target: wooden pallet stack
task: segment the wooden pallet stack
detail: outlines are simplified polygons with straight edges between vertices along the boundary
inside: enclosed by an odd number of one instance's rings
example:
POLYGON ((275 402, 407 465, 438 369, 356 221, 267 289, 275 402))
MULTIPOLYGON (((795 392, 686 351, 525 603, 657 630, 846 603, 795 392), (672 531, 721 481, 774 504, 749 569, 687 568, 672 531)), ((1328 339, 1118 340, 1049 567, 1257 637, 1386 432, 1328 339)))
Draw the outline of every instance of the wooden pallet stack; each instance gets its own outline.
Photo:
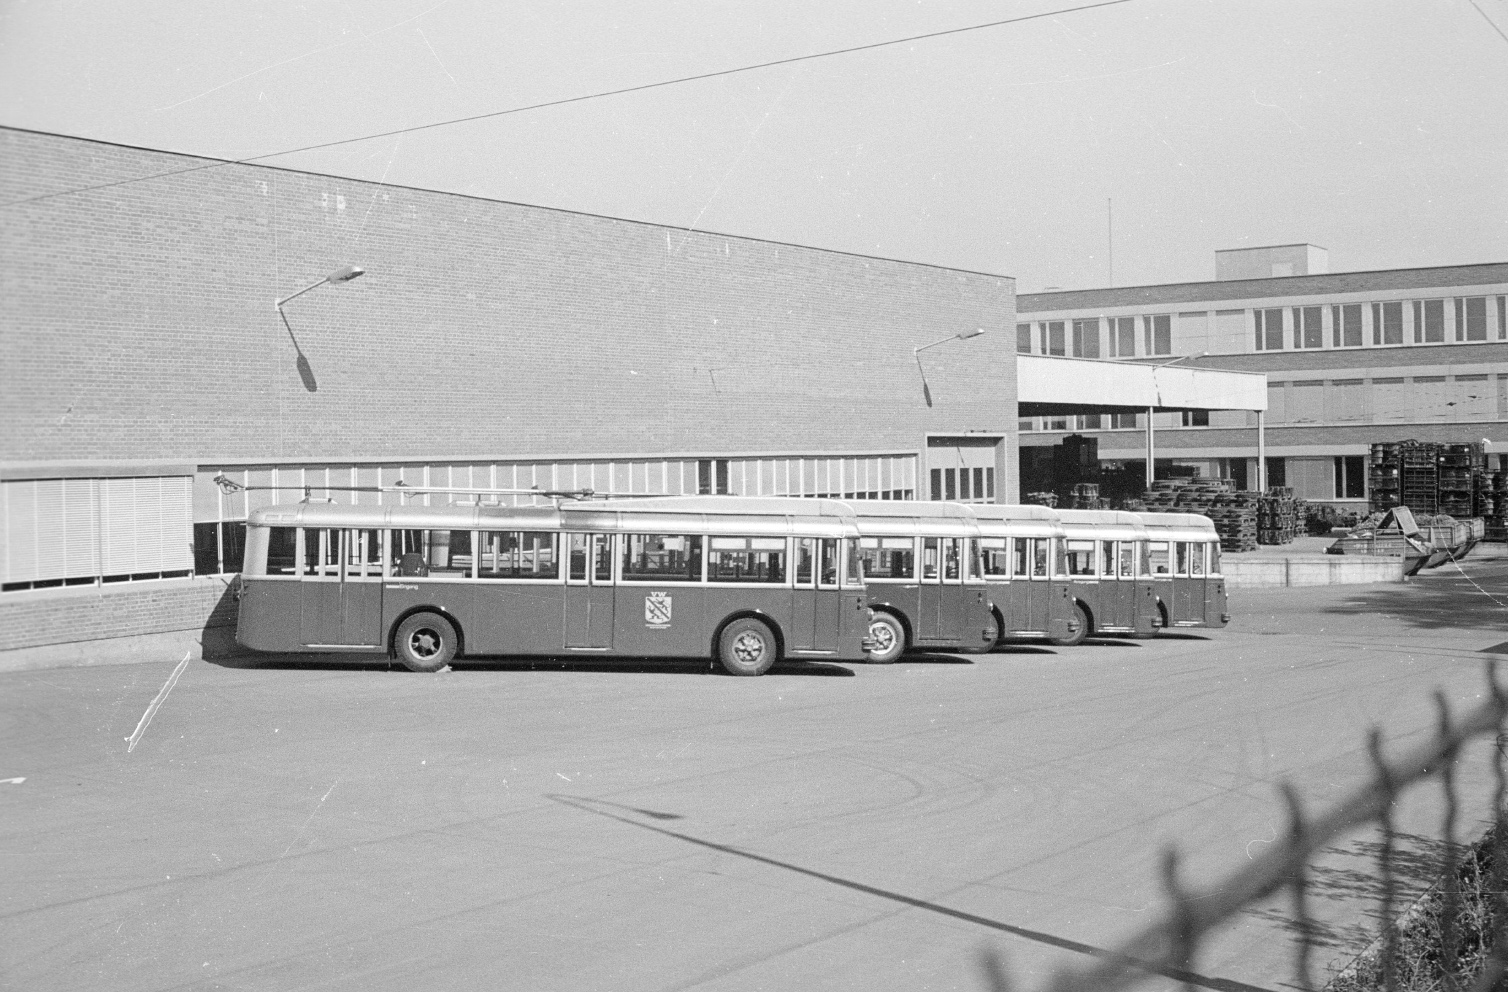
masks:
POLYGON ((1399 442, 1377 442, 1370 445, 1368 477, 1368 490, 1370 494, 1370 508, 1373 513, 1382 513, 1401 504, 1401 457, 1401 446, 1399 442))
POLYGON ((1474 495, 1478 487, 1475 481, 1485 473, 1485 454, 1483 445, 1479 442, 1472 443, 1440 445, 1436 458, 1437 468, 1437 512, 1459 518, 1468 518, 1474 515, 1474 495))
POLYGON ((1196 513, 1208 517, 1212 522, 1221 541, 1222 551, 1236 553, 1255 550, 1257 546, 1257 494, 1236 491, 1228 480, 1196 479, 1160 480, 1144 493, 1139 509, 1143 512, 1196 513))
POLYGON ((1298 530, 1297 504, 1292 487, 1271 487, 1258 501, 1257 539, 1259 544, 1278 545, 1292 543, 1298 530))
POLYGON ((1071 508, 1075 509, 1096 510, 1107 508, 1107 502, 1101 499, 1099 493, 1099 485, 1095 483, 1077 483, 1073 488, 1071 503, 1071 508))

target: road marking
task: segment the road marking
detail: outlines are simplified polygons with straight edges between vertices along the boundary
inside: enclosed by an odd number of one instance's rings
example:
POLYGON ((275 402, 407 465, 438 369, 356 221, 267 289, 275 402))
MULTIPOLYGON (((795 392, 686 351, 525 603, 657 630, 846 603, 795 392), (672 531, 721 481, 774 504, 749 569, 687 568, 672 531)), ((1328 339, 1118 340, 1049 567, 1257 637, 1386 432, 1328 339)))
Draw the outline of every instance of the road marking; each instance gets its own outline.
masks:
POLYGON ((129 741, 128 754, 132 751, 140 739, 145 730, 187 666, 191 653, 186 651, 185 655, 156 697, 147 708, 132 735, 124 740, 129 741))
POLYGON ((14 784, 18 785, 24 783, 27 779, 24 777, 14 777, 0 780, 0 784, 14 784))
POLYGON ((320 799, 313 810, 306 819, 298 832, 280 857, 285 857, 299 841, 310 823, 319 810, 323 803, 333 791, 338 783, 338 777, 320 799))

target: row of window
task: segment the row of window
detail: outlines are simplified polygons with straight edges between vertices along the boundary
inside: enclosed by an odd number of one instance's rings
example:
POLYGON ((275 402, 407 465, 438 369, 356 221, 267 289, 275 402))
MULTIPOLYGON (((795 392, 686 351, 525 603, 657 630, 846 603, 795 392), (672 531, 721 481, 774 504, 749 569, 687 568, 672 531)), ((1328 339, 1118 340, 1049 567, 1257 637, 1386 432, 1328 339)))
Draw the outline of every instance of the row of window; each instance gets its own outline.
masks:
MULTIPOLYGON (((288 528, 270 528, 264 575, 345 580, 404 578, 559 581, 564 566, 569 581, 607 583, 615 581, 743 583, 783 585, 792 577, 797 585, 836 587, 842 574, 840 544, 838 539, 687 535, 681 534, 642 534, 608 535, 578 533, 399 529, 288 528)), ((857 554, 850 552, 847 585, 858 582, 859 566, 857 554)))
POLYGON ((1508 295, 1263 308, 1133 316, 1067 318, 1017 323, 1018 353, 1099 359, 1198 353, 1238 353, 1248 351, 1336 349, 1417 344, 1469 343, 1508 339, 1508 295))

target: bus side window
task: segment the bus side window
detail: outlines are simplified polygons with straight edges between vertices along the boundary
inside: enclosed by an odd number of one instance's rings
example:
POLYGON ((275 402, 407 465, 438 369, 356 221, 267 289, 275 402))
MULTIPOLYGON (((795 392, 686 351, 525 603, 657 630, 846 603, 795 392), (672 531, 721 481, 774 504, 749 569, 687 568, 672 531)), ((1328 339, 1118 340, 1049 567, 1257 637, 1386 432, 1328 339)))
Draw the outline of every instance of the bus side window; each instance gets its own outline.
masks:
POLYGON ((848 538, 844 540, 846 566, 844 582, 845 587, 859 587, 863 585, 864 579, 864 559, 861 554, 860 547, 860 538, 848 538))
POLYGON ((1170 574, 1169 551, 1169 546, 1167 542, 1149 542, 1149 560, 1151 575, 1165 576, 1170 574))
POLYGON ((923 538, 923 566, 922 579, 937 580, 939 573, 940 558, 939 538, 923 538))
POLYGON ((943 540, 944 560, 944 578, 949 581, 957 581, 961 577, 962 538, 948 538, 943 540))
POLYGON ((1012 575, 1019 577, 1027 577, 1029 573, 1029 553, 1028 548, 1029 540, 1024 538, 1011 538, 1013 555, 1012 575))
POLYGON ((1008 538, 985 538, 980 541, 984 576, 991 578, 1009 578, 1011 561, 1008 538))
POLYGON ((1032 578, 1049 578, 1049 571, 1051 544, 1059 543, 1047 538, 1032 539, 1033 550, 1032 555, 1032 578))
POLYGON ((1189 545, 1190 574, 1195 577, 1202 577, 1204 573, 1205 553, 1206 544, 1201 543, 1193 543, 1189 545))
POLYGON ((268 527, 268 544, 266 558, 265 575, 286 575, 295 573, 297 566, 297 529, 290 527, 268 527))
POLYGON ((1219 576, 1222 574, 1221 567, 1221 546, 1219 542, 1212 542, 1209 546, 1210 555, 1209 574, 1212 576, 1219 576))
POLYGON ((813 584, 815 561, 816 539, 812 538, 798 538, 796 542, 796 585, 810 588, 813 584))
POLYGON ((324 528, 305 528, 304 533, 304 557, 303 574, 309 576, 338 576, 340 567, 340 543, 341 531, 324 528))
POLYGON ((1069 540, 1066 543, 1066 573, 1071 576, 1095 576, 1095 541, 1069 540))
POLYGON ((1136 542, 1124 541, 1120 543, 1119 554, 1119 577, 1125 579, 1134 578, 1134 570, 1138 547, 1136 542))
POLYGON ((609 534, 593 535, 591 540, 595 551, 595 560, 594 581, 600 584, 606 584, 611 583, 613 576, 613 536, 609 534))
POLYGON ((1175 542, 1175 576, 1186 578, 1189 574, 1189 552, 1190 546, 1188 542, 1175 542))
POLYGON ((836 587, 839 583, 839 539, 822 538, 821 543, 821 568, 819 585, 826 587, 836 587))
MULTIPOLYGON (((587 575, 589 550, 591 539, 591 535, 580 533, 571 533, 567 535, 568 541, 568 579, 573 582, 585 582, 587 575)), ((484 572, 491 564, 489 560, 484 557, 483 566, 484 572)))
POLYGON ((1101 553, 1100 566, 1101 575, 1106 578, 1114 578, 1116 574, 1117 555, 1116 550, 1116 542, 1103 540, 1100 544, 1101 553))

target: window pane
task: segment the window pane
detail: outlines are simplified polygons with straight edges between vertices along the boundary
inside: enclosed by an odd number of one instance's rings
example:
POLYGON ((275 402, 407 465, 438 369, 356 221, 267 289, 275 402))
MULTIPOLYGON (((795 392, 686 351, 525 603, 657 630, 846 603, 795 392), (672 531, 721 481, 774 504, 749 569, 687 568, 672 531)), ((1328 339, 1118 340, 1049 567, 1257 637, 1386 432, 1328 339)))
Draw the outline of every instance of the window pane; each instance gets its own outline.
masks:
POLYGON ((1349 347, 1360 347, 1363 343, 1362 318, 1363 308, 1361 304, 1352 304, 1340 306, 1341 318, 1341 345, 1349 347))
POLYGON ((923 579, 934 579, 938 578, 940 561, 939 538, 924 538, 923 543, 922 561, 923 579))
POLYGON ((1095 572, 1095 541, 1068 540, 1066 553, 1067 573, 1073 576, 1093 576, 1095 572))
POLYGON ((1100 543, 1100 570, 1103 577, 1114 577, 1116 565, 1116 546, 1114 541, 1106 541, 1100 543))
POLYGON ((1017 324, 1017 347, 1018 353, 1025 354, 1031 354, 1031 323, 1017 324))
POLYGON ((1065 325, 1063 321, 1052 321, 1047 323, 1047 354, 1059 356, 1065 356, 1065 325))
POLYGON ((1382 322, 1381 343, 1385 345, 1403 344, 1403 303, 1399 301, 1382 303, 1380 307, 1382 322))
POLYGON ((796 584, 809 587, 813 585, 816 550, 816 538, 798 538, 797 542, 796 557, 796 584))
MULTIPOLYGON (((481 557, 478 576, 485 579, 554 579, 558 577, 557 535, 549 532, 481 532, 481 557)), ((585 579, 587 535, 573 534, 571 538, 571 578, 585 579)))
POLYGON ((1149 542, 1148 555, 1151 574, 1165 576, 1170 574, 1169 559, 1169 544, 1165 542, 1149 542))
POLYGON ((1483 341, 1487 340, 1486 297, 1481 297, 1465 299, 1465 339, 1469 341, 1483 341))
POLYGON ((980 550, 984 575, 993 578, 1004 578, 1010 576, 1010 559, 1009 538, 985 538, 980 540, 980 550))
POLYGON ((701 536, 648 534, 632 534, 623 536, 622 579, 627 582, 664 581, 700 581, 702 541, 701 536))
POLYGON ((1323 344, 1322 317, 1322 307, 1315 306, 1302 308, 1303 334, 1303 348, 1321 348, 1323 344))
POLYGON ((821 568, 819 574, 819 586, 837 586, 839 581, 839 539, 825 539, 820 539, 821 568))
POLYGON ((1031 539, 1033 547, 1032 574, 1033 578, 1046 578, 1049 574, 1049 567, 1050 539, 1031 539))
POLYGON ((1445 341, 1445 300, 1425 300, 1422 306, 1423 328, 1422 340, 1427 343, 1439 343, 1445 341))
POLYGON ((864 573, 867 578, 896 579, 913 579, 915 575, 915 552, 913 539, 901 537, 867 537, 860 540, 860 551, 864 564, 864 573))
POLYGON ((958 580, 961 576, 963 538, 959 538, 944 539, 944 577, 948 580, 958 580))
POLYGON ((708 582, 750 582, 779 584, 785 581, 785 539, 727 537, 718 536, 709 539, 708 566, 708 582))

